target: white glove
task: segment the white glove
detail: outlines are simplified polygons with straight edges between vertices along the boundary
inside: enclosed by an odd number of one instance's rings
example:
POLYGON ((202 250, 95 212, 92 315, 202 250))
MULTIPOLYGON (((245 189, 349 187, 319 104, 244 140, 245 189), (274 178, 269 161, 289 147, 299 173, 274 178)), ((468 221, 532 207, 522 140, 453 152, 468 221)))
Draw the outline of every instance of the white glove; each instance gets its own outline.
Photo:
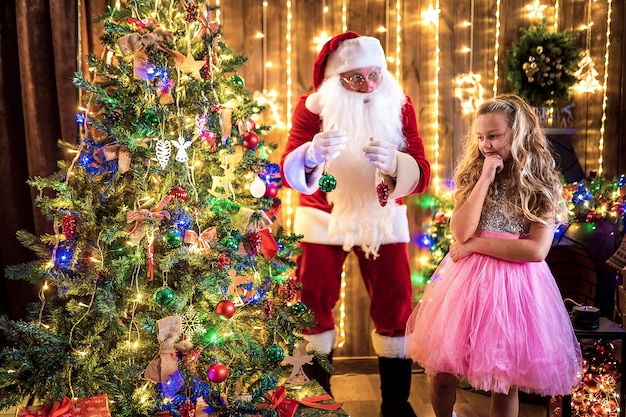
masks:
POLYGON ((370 138, 370 142, 363 149, 365 157, 373 166, 381 170, 382 173, 386 175, 395 176, 397 168, 397 158, 395 146, 387 142, 379 140, 374 138, 370 138))
POLYGON ((330 161, 338 157, 341 151, 346 147, 347 137, 344 131, 337 130, 337 126, 333 124, 330 129, 324 132, 317 133, 313 138, 312 142, 307 151, 305 157, 305 167, 312 168, 326 161, 330 161))

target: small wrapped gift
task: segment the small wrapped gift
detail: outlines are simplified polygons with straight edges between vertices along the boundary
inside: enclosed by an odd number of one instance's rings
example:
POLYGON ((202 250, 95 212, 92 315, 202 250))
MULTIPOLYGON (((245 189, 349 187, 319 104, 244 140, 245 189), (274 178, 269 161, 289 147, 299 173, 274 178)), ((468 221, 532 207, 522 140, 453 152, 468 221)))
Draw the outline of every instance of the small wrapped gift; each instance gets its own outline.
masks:
POLYGON ((76 417, 75 411, 71 399, 65 396, 62 400, 54 404, 50 403, 42 405, 24 407, 18 410, 17 417, 76 417))
POLYGON ((111 417, 110 411, 108 405, 108 399, 106 394, 104 394, 99 396, 81 399, 76 400, 76 404, 75 408, 77 417, 111 417))
POLYGON ((18 410, 17 417, 111 417, 110 411, 108 405, 107 395, 104 394, 99 396, 82 399, 77 399, 75 406, 69 397, 65 397, 59 402, 52 404, 52 403, 41 405, 24 407, 18 410))

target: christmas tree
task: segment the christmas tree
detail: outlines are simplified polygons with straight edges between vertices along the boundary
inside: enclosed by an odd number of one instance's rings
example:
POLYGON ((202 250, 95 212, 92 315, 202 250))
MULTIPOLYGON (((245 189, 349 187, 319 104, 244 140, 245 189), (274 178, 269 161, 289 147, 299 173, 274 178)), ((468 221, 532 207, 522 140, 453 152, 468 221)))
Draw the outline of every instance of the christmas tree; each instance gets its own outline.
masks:
POLYGON ((132 0, 108 11, 99 21, 103 26, 103 56, 88 56, 91 74, 76 73, 74 83, 81 91, 82 102, 77 117, 79 136, 76 144, 61 142, 76 157, 59 163, 59 171, 48 178, 32 178, 28 183, 40 191, 37 205, 54 225, 55 234, 39 236, 21 230, 16 237, 37 255, 36 261, 7 268, 8 278, 27 280, 40 288, 40 302, 34 303, 26 320, 12 321, 2 316, 0 326, 7 346, 0 355, 0 410, 28 402, 43 404, 106 396, 112 416, 185 416, 204 415, 276 415, 264 402, 268 392, 279 387, 285 374, 301 376, 289 363, 301 354, 302 330, 313 325, 311 312, 297 299, 297 285, 291 274, 298 239, 274 224, 281 203, 277 195, 280 179, 278 165, 268 160, 275 145, 264 142, 263 135, 270 128, 254 122, 264 109, 251 99, 237 70, 246 59, 232 52, 224 41, 214 8, 200 2, 132 0))

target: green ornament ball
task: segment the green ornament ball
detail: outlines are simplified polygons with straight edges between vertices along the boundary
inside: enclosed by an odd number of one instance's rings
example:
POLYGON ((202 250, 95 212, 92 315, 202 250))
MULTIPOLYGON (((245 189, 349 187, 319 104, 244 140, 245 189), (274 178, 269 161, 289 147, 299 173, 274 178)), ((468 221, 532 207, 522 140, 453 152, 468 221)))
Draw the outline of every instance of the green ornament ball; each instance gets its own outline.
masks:
POLYGON ((336 188, 337 182, 334 176, 330 174, 326 173, 324 174, 323 174, 319 180, 319 185, 320 189, 324 192, 330 192, 334 190, 336 188))
POLYGON ((239 246, 239 243, 236 238, 232 237, 227 237, 221 240, 221 244, 225 247, 233 251, 237 250, 239 246))
POLYGON ((267 349, 266 354, 267 359, 272 362, 277 363, 281 362, 285 357, 285 353, 281 346, 277 345, 273 345, 267 349))
POLYGON ((242 87, 246 84, 245 83, 242 77, 238 75, 233 75, 230 79, 230 81, 234 84, 238 85, 242 87))
POLYGON ((144 117, 145 122, 151 125, 155 125, 157 124, 159 119, 157 114, 154 111, 151 110, 147 111, 144 117))
POLYGON ((300 302, 298 302, 290 307, 294 313, 304 313, 308 311, 308 307, 304 303, 300 302))
POLYGON ((169 287, 163 287, 156 292, 155 296, 155 300, 160 306, 164 307, 168 307, 172 305, 175 301, 176 295, 173 289, 169 287))
POLYGON ((164 240, 167 246, 171 248, 177 248, 181 246, 183 242, 183 235, 181 231, 177 229, 172 229, 167 232, 164 237, 164 240))

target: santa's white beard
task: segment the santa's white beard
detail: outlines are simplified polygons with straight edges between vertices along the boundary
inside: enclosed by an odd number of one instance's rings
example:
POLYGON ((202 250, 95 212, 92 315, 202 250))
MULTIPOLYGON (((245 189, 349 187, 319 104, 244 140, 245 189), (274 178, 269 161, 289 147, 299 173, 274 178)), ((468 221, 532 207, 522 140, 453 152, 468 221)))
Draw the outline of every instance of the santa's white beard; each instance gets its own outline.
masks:
POLYGON ((389 201, 386 207, 381 207, 377 196, 376 187, 380 180, 378 170, 369 164, 364 155, 363 148, 371 138, 383 140, 395 145, 397 149, 403 150, 405 142, 402 132, 402 119, 401 114, 406 98, 398 84, 391 78, 391 74, 385 73, 381 85, 372 93, 351 92, 342 87, 338 76, 331 77, 322 84, 316 93, 324 131, 335 125, 337 129, 346 131, 348 139, 347 146, 336 159, 329 163, 328 170, 337 180, 337 188, 326 196, 333 206, 329 227, 329 235, 334 238, 342 237, 344 250, 349 250, 354 246, 361 246, 367 255, 377 256, 378 250, 382 241, 390 242, 394 240, 392 229, 393 220, 391 207, 396 205, 395 201, 389 201))

